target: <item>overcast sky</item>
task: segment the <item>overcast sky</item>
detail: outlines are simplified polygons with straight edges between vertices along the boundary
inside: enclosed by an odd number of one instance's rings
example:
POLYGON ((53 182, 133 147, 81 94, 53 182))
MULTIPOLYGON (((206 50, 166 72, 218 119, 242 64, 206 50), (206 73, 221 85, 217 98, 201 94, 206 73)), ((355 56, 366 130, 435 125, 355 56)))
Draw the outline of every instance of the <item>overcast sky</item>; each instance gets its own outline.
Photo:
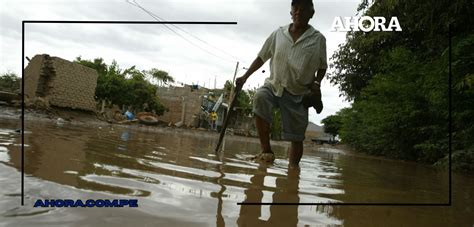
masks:
MULTIPOLYGON (((290 11, 290 0, 135 0, 143 7, 157 16, 168 21, 220 21, 237 22, 237 25, 188 25, 166 26, 158 24, 150 25, 102 24, 26 24, 25 29, 25 55, 29 57, 43 53, 73 61, 78 55, 85 59, 102 57, 108 65, 115 59, 122 69, 135 65, 140 70, 156 68, 166 71, 178 81, 213 88, 215 81, 217 88, 221 88, 226 80, 232 80, 237 60, 240 64, 237 76, 241 76, 257 54, 266 39, 272 31, 291 22, 290 11)), ((1 0, 0 5, 0 73, 11 72, 21 75, 21 30, 22 20, 126 20, 151 21, 156 20, 141 9, 123 0, 1 0)), ((330 32, 333 19, 338 16, 354 16, 360 0, 314 0, 316 14, 309 23, 325 35, 327 42, 328 59, 333 54, 339 44, 345 42, 345 32, 330 32)), ((322 84, 324 111, 318 115, 314 109, 310 109, 310 121, 319 124, 322 119, 349 105, 343 100, 337 87, 332 85, 325 79, 322 84)), ((263 85, 264 79, 269 75, 268 62, 252 76, 243 88, 248 89, 263 85)))

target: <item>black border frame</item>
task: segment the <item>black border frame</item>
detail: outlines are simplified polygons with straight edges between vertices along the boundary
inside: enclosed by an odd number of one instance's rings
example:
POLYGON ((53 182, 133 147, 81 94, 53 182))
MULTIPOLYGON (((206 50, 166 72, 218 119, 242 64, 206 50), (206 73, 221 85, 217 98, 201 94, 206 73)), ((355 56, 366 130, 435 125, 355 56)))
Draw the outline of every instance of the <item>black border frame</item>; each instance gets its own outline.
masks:
MULTIPOLYGON (((25 65, 25 24, 193 24, 216 25, 236 25, 238 22, 190 21, 73 21, 51 20, 22 20, 22 77, 21 94, 22 98, 21 111, 21 206, 24 206, 24 125, 24 118, 25 102, 24 89, 25 71, 24 73, 25 65)), ((450 24, 448 29, 449 49, 449 56, 448 95, 449 96, 448 101, 448 128, 449 136, 448 140, 449 160, 449 198, 448 203, 245 203, 241 202, 236 205, 318 205, 347 206, 425 206, 432 206, 436 207, 441 206, 452 206, 452 168, 451 161, 452 151, 451 147, 452 139, 452 134, 451 130, 452 126, 452 118, 451 114, 452 104, 452 93, 451 54, 451 26, 450 24)))

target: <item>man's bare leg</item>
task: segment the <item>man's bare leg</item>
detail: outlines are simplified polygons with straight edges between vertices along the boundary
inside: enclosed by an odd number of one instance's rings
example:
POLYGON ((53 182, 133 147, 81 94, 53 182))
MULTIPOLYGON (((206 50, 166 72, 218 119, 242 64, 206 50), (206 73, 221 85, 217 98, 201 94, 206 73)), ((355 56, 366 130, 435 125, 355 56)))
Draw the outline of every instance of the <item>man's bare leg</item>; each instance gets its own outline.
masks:
POLYGON ((297 142, 292 141, 291 144, 289 155, 289 163, 292 165, 298 165, 301 159, 303 152, 303 141, 297 142))
POLYGON ((260 142, 262 153, 273 153, 271 149, 270 142, 270 124, 268 123, 262 118, 257 115, 255 115, 256 122, 256 126, 260 142))

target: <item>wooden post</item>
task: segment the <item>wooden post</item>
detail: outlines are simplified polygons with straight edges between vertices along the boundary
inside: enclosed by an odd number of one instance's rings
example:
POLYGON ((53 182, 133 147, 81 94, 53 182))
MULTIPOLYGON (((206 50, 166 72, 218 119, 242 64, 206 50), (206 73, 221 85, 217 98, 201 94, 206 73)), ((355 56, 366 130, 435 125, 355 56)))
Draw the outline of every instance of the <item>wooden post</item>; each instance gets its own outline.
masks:
MULTIPOLYGON (((234 86, 232 87, 231 92, 230 101, 227 113, 227 115, 224 120, 222 128, 220 134, 219 139, 217 143, 215 151, 216 153, 218 152, 225 135, 227 126, 228 126, 229 120, 232 114, 233 108, 236 102, 237 97, 242 88, 242 86, 238 85, 240 86, 236 86, 234 95, 234 86)), ((237 61, 236 69, 234 75, 233 83, 234 85, 235 78, 237 73, 238 65, 239 64, 237 61)))
POLYGON ((232 83, 231 91, 229 97, 229 103, 232 98, 233 98, 234 90, 235 79, 238 71, 239 61, 238 63, 237 61, 236 66, 233 78, 232 83))

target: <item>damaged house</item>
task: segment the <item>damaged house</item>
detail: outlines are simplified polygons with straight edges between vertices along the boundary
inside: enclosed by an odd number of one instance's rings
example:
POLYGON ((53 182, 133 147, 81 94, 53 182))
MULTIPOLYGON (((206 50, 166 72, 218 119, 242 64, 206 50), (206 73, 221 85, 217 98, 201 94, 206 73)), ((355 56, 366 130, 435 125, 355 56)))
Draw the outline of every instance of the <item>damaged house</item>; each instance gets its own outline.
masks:
POLYGON ((90 111, 96 111, 95 91, 97 83, 98 74, 94 69, 75 63, 66 60, 58 57, 52 57, 46 54, 42 54, 33 57, 25 69, 24 88, 25 99, 33 100, 37 97, 43 98, 52 106, 90 111))

